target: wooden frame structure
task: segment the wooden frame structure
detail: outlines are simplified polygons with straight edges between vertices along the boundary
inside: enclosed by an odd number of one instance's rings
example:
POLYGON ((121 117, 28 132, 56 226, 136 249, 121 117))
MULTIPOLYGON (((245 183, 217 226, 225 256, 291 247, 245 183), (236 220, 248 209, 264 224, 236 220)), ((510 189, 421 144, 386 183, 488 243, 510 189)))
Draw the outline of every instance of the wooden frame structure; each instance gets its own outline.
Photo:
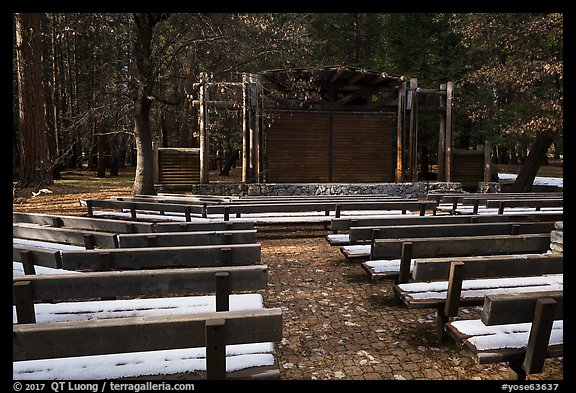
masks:
MULTIPOLYGON (((450 82, 440 85, 438 89, 419 88, 417 79, 406 80, 404 76, 395 75, 339 65, 331 66, 274 70, 265 71, 260 74, 242 73, 242 82, 210 82, 207 73, 201 74, 199 83, 193 85, 198 91, 198 99, 191 102, 199 109, 198 121, 200 144, 200 184, 209 183, 209 108, 223 108, 241 110, 243 120, 242 183, 270 181, 266 132, 262 118, 272 110, 303 111, 310 113, 361 113, 368 114, 388 113, 396 116, 396 127, 395 156, 391 150, 389 159, 396 164, 390 177, 397 182, 418 181, 417 160, 418 132, 418 111, 438 113, 439 118, 438 167, 438 181, 452 181, 452 119, 454 83, 450 82), (242 92, 242 102, 210 100, 210 86, 240 87, 242 92), (438 106, 418 106, 418 96, 433 95, 438 96, 438 106)), ((326 143, 330 146, 318 146, 322 149, 333 149, 331 136, 326 143)), ((333 179, 331 174, 328 181, 347 181, 333 179)))

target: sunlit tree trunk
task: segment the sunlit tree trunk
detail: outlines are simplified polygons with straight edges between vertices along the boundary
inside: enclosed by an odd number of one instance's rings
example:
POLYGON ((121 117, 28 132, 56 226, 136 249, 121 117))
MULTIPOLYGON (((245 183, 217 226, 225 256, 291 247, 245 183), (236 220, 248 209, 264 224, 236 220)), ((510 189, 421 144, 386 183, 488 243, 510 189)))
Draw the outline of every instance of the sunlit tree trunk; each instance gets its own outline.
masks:
POLYGON ((15 16, 16 22, 16 45, 18 76, 20 157, 20 174, 19 187, 39 187, 54 184, 48 155, 47 140, 45 129, 44 98, 42 80, 41 13, 20 13, 15 16))

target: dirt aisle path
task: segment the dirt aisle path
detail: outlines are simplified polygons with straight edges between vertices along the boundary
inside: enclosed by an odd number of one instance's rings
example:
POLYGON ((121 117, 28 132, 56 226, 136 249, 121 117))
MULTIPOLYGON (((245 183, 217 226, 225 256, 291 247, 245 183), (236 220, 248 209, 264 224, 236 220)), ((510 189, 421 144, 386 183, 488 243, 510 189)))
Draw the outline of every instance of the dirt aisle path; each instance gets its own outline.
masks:
MULTIPOLYGON (((409 310, 394 300, 391 281, 371 281, 358 264, 348 262, 336 247, 332 247, 321 237, 326 231, 315 232, 315 238, 297 238, 293 231, 284 231, 282 239, 270 239, 262 232, 260 239, 262 246, 262 263, 269 265, 269 288, 264 295, 268 307, 283 307, 284 339, 277 349, 282 379, 434 379, 505 379, 508 368, 505 364, 489 365, 476 365, 454 342, 440 343, 435 336, 435 310, 409 310)), ((562 379, 562 361, 548 360, 543 374, 530 376, 530 379, 562 379)), ((463 309, 459 318, 469 318, 474 309, 463 309)))

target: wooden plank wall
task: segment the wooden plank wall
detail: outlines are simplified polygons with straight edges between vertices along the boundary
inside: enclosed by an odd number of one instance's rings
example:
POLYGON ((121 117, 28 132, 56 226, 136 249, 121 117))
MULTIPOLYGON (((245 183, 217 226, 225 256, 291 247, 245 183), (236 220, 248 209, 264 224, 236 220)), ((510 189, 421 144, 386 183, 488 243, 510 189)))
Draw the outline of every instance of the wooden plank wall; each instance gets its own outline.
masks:
POLYGON ((393 134, 392 125, 393 121, 391 115, 356 114, 333 114, 332 149, 332 177, 330 181, 342 182, 347 181, 370 182, 394 182, 394 168, 393 134))
POLYGON ((266 157, 268 182, 381 182, 394 181, 395 159, 394 152, 393 117, 389 114, 373 113, 317 112, 288 112, 280 111, 274 113, 274 121, 266 130, 266 157))
POLYGON ((478 183, 484 180, 484 150, 460 150, 454 149, 452 153, 452 181, 462 183, 463 188, 478 188, 478 183))
POLYGON ((196 148, 160 148, 158 151, 158 183, 168 185, 179 185, 196 184, 200 182, 200 151, 196 148))

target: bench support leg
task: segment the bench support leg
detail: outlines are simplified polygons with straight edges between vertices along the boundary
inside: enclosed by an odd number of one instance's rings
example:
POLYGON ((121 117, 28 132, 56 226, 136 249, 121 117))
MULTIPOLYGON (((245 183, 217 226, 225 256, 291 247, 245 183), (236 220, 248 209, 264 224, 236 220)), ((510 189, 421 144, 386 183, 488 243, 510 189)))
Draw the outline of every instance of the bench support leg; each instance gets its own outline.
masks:
POLYGON ((520 358, 519 360, 511 361, 509 363, 510 370, 508 372, 508 377, 510 380, 514 380, 525 381, 527 375, 522 366, 523 361, 520 358))
POLYGON ((439 306, 437 309, 437 316, 436 321, 437 335, 440 342, 444 342, 448 339, 448 335, 446 333, 444 328, 445 324, 449 322, 449 317, 444 313, 445 308, 443 306, 439 306))
POLYGON ((225 343, 226 331, 225 319, 208 320, 205 325, 206 355, 206 375, 208 380, 221 379, 225 379, 226 375, 226 347, 225 343))

